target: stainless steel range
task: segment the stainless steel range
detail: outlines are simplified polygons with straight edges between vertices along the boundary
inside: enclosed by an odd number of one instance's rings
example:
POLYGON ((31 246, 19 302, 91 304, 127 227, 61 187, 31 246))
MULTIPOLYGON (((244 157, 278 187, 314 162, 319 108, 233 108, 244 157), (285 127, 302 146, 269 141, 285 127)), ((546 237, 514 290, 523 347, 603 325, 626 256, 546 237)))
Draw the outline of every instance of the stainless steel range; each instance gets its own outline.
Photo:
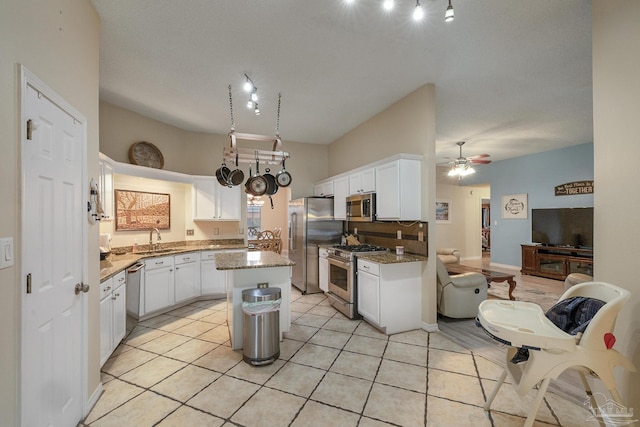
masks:
POLYGON ((360 255, 371 254, 382 251, 389 251, 384 247, 369 245, 343 245, 328 248, 328 263, 329 267, 328 278, 328 298, 332 306, 351 319, 359 318, 357 310, 357 267, 356 265, 357 259, 356 255, 360 255))

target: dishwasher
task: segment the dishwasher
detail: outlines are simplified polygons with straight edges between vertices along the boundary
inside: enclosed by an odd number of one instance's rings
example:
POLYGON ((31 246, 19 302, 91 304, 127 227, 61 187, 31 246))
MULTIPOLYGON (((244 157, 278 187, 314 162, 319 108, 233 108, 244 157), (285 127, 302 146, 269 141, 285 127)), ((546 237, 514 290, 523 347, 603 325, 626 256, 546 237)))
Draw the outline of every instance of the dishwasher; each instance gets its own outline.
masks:
POLYGON ((141 282, 145 264, 141 262, 137 262, 126 270, 127 276, 127 280, 126 282, 127 286, 126 299, 127 313, 137 319, 139 318, 140 310, 140 302, 141 282))

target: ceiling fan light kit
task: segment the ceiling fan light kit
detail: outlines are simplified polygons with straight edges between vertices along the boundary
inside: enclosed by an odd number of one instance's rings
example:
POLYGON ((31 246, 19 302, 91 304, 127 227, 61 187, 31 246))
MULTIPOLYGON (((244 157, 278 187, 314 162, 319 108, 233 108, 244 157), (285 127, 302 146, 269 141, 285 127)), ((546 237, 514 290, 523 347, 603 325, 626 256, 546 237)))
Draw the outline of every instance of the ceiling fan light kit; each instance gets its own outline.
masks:
POLYGON ((472 166, 472 164, 487 164, 491 163, 491 160, 486 159, 490 155, 485 153, 469 157, 462 157, 462 147, 465 143, 465 141, 460 141, 455 144, 459 146, 459 157, 450 162, 452 166, 447 175, 450 177, 458 177, 458 179, 462 179, 464 177, 475 173, 475 169, 472 166))

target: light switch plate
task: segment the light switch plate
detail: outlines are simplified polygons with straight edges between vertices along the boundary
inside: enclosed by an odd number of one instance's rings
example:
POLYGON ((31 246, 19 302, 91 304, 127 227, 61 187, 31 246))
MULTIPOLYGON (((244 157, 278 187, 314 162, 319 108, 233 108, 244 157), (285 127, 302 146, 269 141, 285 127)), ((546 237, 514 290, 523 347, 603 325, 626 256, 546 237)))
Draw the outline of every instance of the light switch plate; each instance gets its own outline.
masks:
POLYGON ((0 238, 0 269, 7 268, 13 266, 14 262, 14 254, 13 237, 7 238, 0 238))

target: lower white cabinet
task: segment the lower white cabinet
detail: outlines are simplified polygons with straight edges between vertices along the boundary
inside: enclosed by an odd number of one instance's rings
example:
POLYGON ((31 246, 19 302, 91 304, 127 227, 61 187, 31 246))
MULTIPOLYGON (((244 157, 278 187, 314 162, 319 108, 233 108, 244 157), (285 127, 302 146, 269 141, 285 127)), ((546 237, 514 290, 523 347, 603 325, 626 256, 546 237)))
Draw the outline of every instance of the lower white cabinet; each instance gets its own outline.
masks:
POLYGON ((205 251, 201 252, 201 262, 200 266, 201 270, 201 295, 213 296, 212 295, 223 297, 226 295, 226 274, 224 270, 217 270, 216 268, 215 255, 222 253, 245 252, 247 249, 230 249, 232 250, 216 251, 205 251))
POLYGON ((174 286, 175 292, 174 303, 178 303, 198 296, 200 295, 200 255, 197 251, 191 253, 176 255, 174 258, 175 269, 174 286))
POLYGON ((423 262, 415 262, 383 264, 365 260, 358 259, 357 281, 358 291, 358 312, 367 321, 388 334, 403 332, 420 328, 421 322, 421 279, 423 262))
POLYGON ((144 301, 141 307, 144 307, 142 315, 174 305, 174 260, 173 256, 167 256, 165 257, 158 257, 145 260, 144 287, 144 301))
POLYGON ((100 287, 100 365, 103 365, 126 334, 126 272, 122 271, 113 277, 101 282, 100 287))

